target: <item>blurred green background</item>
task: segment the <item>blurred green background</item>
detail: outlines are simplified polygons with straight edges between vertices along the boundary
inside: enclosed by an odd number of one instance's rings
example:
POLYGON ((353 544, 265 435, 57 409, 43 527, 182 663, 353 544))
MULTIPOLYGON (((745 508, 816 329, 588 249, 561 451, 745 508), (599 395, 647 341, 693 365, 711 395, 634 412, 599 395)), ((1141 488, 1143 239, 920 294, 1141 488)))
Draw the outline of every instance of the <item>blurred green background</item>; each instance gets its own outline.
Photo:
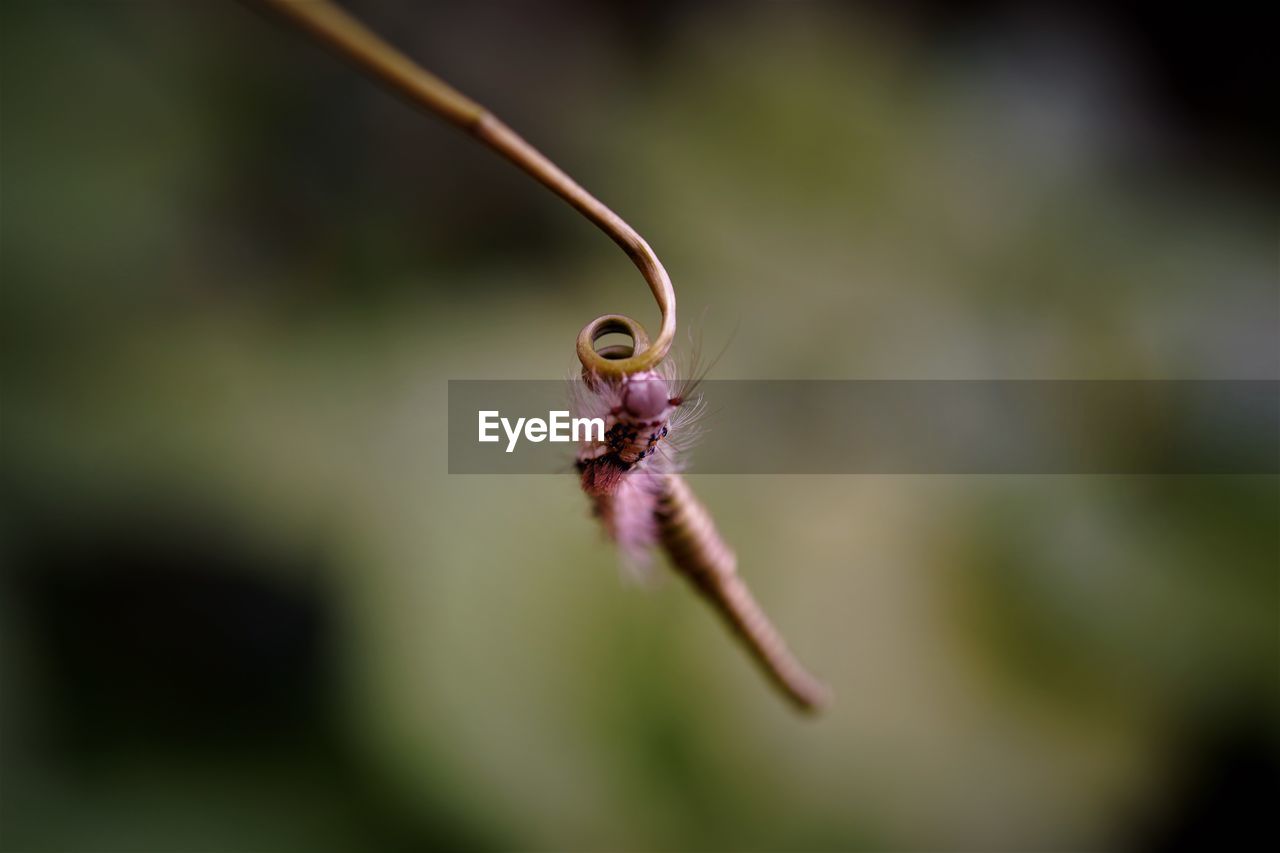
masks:
MULTIPOLYGON (((0 271, 3 277, 3 514, 0 518, 0 845, 6 850, 116 851, 455 849, 767 850, 1176 849, 1266 828, 1276 786, 1280 498, 1275 477, 694 477, 753 587, 800 655, 833 683, 838 703, 816 722, 793 717, 683 583, 627 584, 571 477, 465 477, 446 474, 446 380, 567 376, 578 327, 604 311, 657 321, 646 287, 615 246, 538 186, 451 128, 419 114, 258 9, 232 2, 8 2, 1 7, 0 271)), ((1105 6, 723 4, 454 6, 383 2, 351 5, 417 59, 490 107, 640 229, 674 275, 683 315, 715 351, 738 327, 717 378, 1280 378, 1276 173, 1258 128, 1251 28, 1165 13, 1158 25, 1105 6)))

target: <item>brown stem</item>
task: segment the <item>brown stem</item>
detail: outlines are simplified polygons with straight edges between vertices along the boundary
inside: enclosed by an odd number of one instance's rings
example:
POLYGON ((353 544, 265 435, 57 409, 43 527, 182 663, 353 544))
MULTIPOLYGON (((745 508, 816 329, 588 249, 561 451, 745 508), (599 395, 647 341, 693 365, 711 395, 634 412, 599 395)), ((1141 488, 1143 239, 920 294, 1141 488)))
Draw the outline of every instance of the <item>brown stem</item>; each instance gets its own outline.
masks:
POLYGON ((790 701, 803 711, 818 712, 830 699, 829 689, 806 670, 790 651, 736 570, 736 556, 720 536, 710 515, 680 475, 673 474, 666 477, 666 487, 657 511, 662 542, 676 570, 686 577, 719 612, 768 676, 790 701))
MULTIPOLYGON (((587 374, 616 377, 654 368, 668 353, 676 332, 676 303, 673 285, 656 254, 633 228, 487 110, 409 59, 330 0, 259 0, 412 102, 437 114, 476 137, 549 188, 610 236, 631 258, 649 285, 663 317, 659 334, 650 346, 642 325, 622 315, 603 315, 582 328, 577 341, 577 352, 587 374), (596 339, 616 330, 630 334, 635 344, 628 358, 595 350, 596 339)), ((792 655, 736 571, 736 558, 719 536, 709 515, 679 476, 673 475, 659 511, 664 543, 677 569, 686 575, 723 616, 771 678, 797 706, 807 711, 815 711, 829 698, 827 688, 807 672, 792 655)))
MULTIPOLYGON (((552 162, 484 108, 416 64, 336 4, 325 0, 260 0, 268 6, 394 90, 467 131, 548 187, 611 237, 628 254, 647 282, 663 315, 659 336, 643 352, 638 346, 629 358, 609 359, 596 352, 595 340, 616 328, 618 315, 605 315, 589 323, 579 335, 576 349, 586 371, 612 377, 654 368, 666 355, 674 339, 676 326, 676 304, 674 288, 662 264, 647 242, 625 221, 579 185, 552 162)), ((624 317, 627 324, 640 325, 624 317)))

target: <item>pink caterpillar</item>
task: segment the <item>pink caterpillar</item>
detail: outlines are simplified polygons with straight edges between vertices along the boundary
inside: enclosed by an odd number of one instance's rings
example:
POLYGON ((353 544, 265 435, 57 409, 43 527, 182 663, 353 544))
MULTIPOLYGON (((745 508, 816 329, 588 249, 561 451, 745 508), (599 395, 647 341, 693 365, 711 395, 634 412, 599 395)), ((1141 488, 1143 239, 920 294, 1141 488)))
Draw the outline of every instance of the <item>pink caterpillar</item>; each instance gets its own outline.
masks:
POLYGON ((647 566, 652 549, 659 543, 658 504, 664 490, 665 477, 681 471, 681 457, 697 437, 695 423, 702 408, 701 399, 688 396, 697 382, 679 382, 666 362, 656 370, 647 370, 611 380, 592 375, 573 383, 575 416, 602 418, 606 424, 603 439, 584 441, 580 446, 576 462, 584 492, 593 501, 594 510, 610 537, 618 544, 630 566, 647 566))
POLYGON ((655 547, 662 546, 675 569, 686 578, 721 615, 782 693, 803 711, 814 712, 829 700, 829 690, 798 662, 738 574, 736 556, 720 536, 711 517, 681 476, 681 455, 697 437, 694 422, 702 410, 702 399, 689 397, 699 380, 679 384, 667 366, 607 378, 585 372, 583 381, 574 383, 576 416, 602 418, 606 424, 603 438, 582 441, 576 461, 583 490, 593 503, 594 512, 631 567, 645 568, 655 547))

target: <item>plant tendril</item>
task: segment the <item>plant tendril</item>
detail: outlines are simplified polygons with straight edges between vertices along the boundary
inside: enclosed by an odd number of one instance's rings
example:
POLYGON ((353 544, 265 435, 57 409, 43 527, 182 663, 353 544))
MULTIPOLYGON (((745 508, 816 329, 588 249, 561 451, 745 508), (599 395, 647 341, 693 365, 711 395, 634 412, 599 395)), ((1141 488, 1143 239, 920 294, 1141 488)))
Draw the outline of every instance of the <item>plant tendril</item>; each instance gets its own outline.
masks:
POLYGON ((629 225, 489 111, 421 67, 330 0, 260 0, 394 90, 473 135, 549 188, 612 238, 632 260, 651 289, 663 318, 658 336, 651 344, 640 323, 622 315, 604 315, 588 323, 578 335, 576 350, 585 374, 613 378, 654 368, 666 357, 676 334, 676 298, 671 280, 651 246, 629 225), (628 355, 616 347, 608 347, 608 355, 594 346, 603 335, 620 331, 630 335, 634 343, 628 355))

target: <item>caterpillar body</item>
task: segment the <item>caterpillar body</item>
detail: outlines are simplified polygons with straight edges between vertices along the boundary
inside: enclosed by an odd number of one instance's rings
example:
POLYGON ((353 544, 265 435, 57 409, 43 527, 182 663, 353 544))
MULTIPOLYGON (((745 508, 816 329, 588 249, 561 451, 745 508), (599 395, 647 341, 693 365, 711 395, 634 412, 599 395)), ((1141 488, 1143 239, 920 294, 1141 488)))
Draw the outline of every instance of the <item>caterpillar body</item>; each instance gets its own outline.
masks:
POLYGON ((693 442, 702 399, 690 397, 697 382, 679 383, 662 367, 608 379, 587 374, 577 387, 575 406, 581 416, 604 418, 606 427, 603 439, 583 441, 576 460, 582 487, 609 536, 618 544, 628 566, 647 568, 653 549, 662 547, 674 567, 718 611, 771 680, 794 705, 805 711, 818 711, 828 700, 827 688, 798 663, 737 572, 736 554, 722 540, 709 514, 681 476, 681 453, 693 442))
POLYGON ((690 401, 666 370, 642 371, 615 379, 589 376, 574 384, 577 410, 605 420, 604 438, 582 442, 576 459, 582 487, 609 536, 620 546, 627 565, 640 571, 649 565, 650 555, 659 538, 656 510, 662 491, 662 478, 679 470, 679 454, 692 436, 684 431, 698 410, 698 401, 690 401))

